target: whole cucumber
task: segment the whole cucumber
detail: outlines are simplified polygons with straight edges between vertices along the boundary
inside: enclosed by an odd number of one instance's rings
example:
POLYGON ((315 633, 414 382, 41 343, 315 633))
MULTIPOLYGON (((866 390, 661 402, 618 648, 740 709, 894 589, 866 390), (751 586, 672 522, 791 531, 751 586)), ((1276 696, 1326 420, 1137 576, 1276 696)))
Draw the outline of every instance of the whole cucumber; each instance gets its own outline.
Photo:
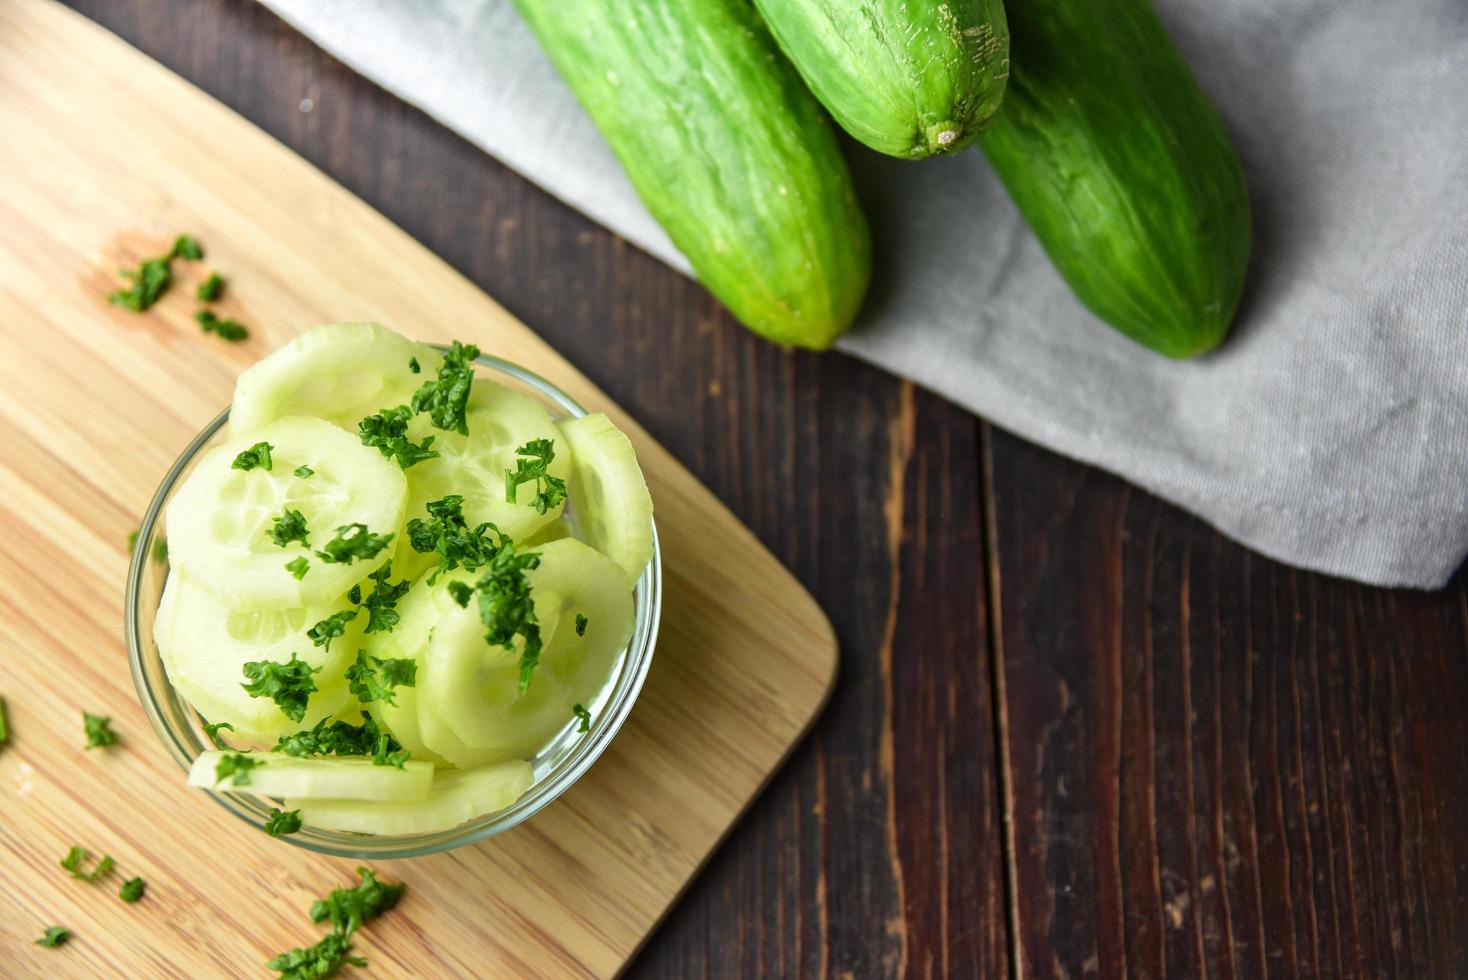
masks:
POLYGON ((1251 243, 1251 217, 1242 170, 1217 114, 1197 84, 1147 0, 1010 0, 1008 8, 1013 64, 1003 111, 979 138, 982 149, 1058 270, 1083 304, 1122 333, 1162 354, 1183 359, 1220 344, 1230 327, 1243 286, 1251 243))
POLYGON ((966 147, 1000 106, 1009 70, 1009 42, 1002 0, 755 0, 758 7, 783 50, 830 113, 851 135, 882 154, 917 159, 966 147))
POLYGON ((697 276, 745 325, 779 343, 822 350, 843 332, 856 314, 869 280, 871 257, 869 233, 832 125, 746 0, 514 0, 541 45, 607 140, 649 211, 691 263, 697 276))

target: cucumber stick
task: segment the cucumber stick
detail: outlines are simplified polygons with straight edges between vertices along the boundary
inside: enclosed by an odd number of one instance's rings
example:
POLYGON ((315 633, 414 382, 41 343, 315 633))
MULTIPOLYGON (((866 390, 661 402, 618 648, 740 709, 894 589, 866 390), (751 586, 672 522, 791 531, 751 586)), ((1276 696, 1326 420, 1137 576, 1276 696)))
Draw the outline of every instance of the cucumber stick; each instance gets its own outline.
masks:
POLYGON ((748 327, 778 343, 818 349, 827 347, 849 325, 863 297, 870 272, 870 237, 831 124, 796 72, 782 56, 748 0, 643 0, 635 5, 614 0, 514 0, 548 56, 613 149, 646 207, 689 261, 700 281, 748 327))
POLYGON ((1188 357, 1216 347, 1230 326, 1243 285, 1251 241, 1251 219, 1242 171, 1218 116, 1176 50, 1148 0, 1012 0, 1007 6, 1013 64, 1003 109, 978 142, 1058 270, 1083 304, 1125 335, 1167 356, 1188 357))
POLYGON ((757 6, 783 50, 833 117, 853 136, 879 152, 902 158, 921 158, 966 147, 1000 106, 1009 69, 1009 43, 1002 0, 756 0, 757 6))

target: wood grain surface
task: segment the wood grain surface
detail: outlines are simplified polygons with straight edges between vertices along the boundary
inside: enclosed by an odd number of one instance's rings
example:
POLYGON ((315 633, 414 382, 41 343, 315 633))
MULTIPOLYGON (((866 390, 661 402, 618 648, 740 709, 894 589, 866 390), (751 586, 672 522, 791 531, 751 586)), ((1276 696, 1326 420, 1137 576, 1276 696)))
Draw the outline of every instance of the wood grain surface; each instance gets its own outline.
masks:
POLYGON ((0 820, 0 971, 15 976, 259 976, 268 957, 320 936, 303 914, 311 899, 350 880, 355 862, 322 858, 245 826, 184 783, 144 719, 123 654, 121 625, 128 533, 181 447, 228 402, 237 371, 312 323, 370 318, 427 340, 463 339, 542 374, 589 408, 610 412, 635 443, 655 501, 663 548, 665 595, 657 655, 636 709, 604 757, 562 798, 517 830, 479 845, 412 861, 378 863, 378 871, 410 884, 407 901, 362 935, 361 947, 381 976, 607 976, 620 970, 812 721, 835 680, 836 648, 828 621, 804 590, 707 491, 590 382, 464 278, 271 138, 77 14, 45 0, 0 6, 0 130, 24 136, 0 144, 0 437, 9 448, 0 466, 0 672, 14 734, 0 752, 4 820, 0 820), (174 264, 179 283, 142 316, 105 303, 120 268, 161 253, 186 229, 206 244, 207 262, 174 264), (220 311, 250 325, 250 340, 234 346, 201 332, 193 320, 193 286, 211 269, 223 269, 230 285, 220 311), (87 886, 56 866, 72 843, 115 856, 121 872, 150 882, 141 904, 119 902, 116 880, 87 886), (114 749, 83 751, 82 711, 111 715, 124 741, 114 749), (76 934, 62 949, 42 949, 32 941, 57 922, 76 934))
POLYGON ((1468 976, 1468 712, 1468 585, 1462 575, 1437 595, 1380 591, 1290 570, 1248 553, 1155 497, 993 430, 961 410, 845 357, 782 353, 743 332, 698 287, 548 197, 495 161, 325 55, 267 11, 245 0, 73 0, 75 5, 240 112, 343 183, 506 305, 634 415, 732 509, 817 597, 840 634, 843 674, 817 728, 731 835, 630 969, 634 977, 1407 977, 1468 976))

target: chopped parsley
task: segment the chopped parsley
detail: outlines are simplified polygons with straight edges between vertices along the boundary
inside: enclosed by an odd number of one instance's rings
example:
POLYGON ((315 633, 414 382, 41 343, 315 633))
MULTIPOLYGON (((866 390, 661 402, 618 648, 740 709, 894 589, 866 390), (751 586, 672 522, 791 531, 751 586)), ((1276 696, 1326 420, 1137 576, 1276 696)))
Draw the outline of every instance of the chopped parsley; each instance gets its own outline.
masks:
POLYGON ((130 904, 138 902, 142 897, 146 888, 146 883, 140 876, 125 881, 121 887, 119 893, 121 900, 130 904))
POLYGON ((405 404, 362 419, 358 426, 360 439, 364 445, 378 449, 384 457, 395 460, 402 470, 406 470, 420 462, 438 457, 439 453, 431 448, 435 437, 430 435, 419 444, 414 444, 407 436, 408 424, 414 411, 405 404))
POLYGON ((208 277, 201 282, 196 289, 196 298, 203 302, 212 302, 217 300, 222 293, 224 285, 223 277, 216 271, 210 273, 208 277))
POLYGON ((7 743, 9 739, 9 732, 5 701, 3 697, 0 697, 0 745, 7 743))
POLYGON ((307 635, 312 641, 315 646, 322 647, 329 652, 330 644, 332 640, 343 635, 347 624, 354 620, 359 612, 358 608, 353 608, 335 613, 318 622, 308 630, 307 635))
POLYGON ((554 439, 537 439, 528 442, 516 449, 516 469, 505 469, 505 499, 507 503, 517 503, 517 488, 521 483, 534 482, 537 493, 532 503, 537 513, 542 514, 566 500, 567 488, 564 479, 550 475, 548 468, 555 458, 554 439))
POLYGON ((290 720, 299 722, 303 719, 309 698, 317 689, 311 675, 322 670, 301 659, 293 652, 288 662, 260 661, 248 662, 243 665, 243 672, 250 682, 240 685, 252 697, 269 697, 290 720))
POLYGON ((455 340, 437 374, 437 380, 427 382, 413 395, 411 408, 416 412, 427 412, 436 428, 468 435, 466 411, 474 375, 473 361, 480 355, 479 347, 472 345, 466 346, 455 340))
POLYGON ((298 542, 309 548, 309 533, 305 519, 300 511, 285 507, 281 515, 273 517, 273 525, 268 534, 277 546, 284 548, 294 542, 298 542))
POLYGON ((372 871, 360 866, 357 870, 362 882, 357 887, 333 890, 327 898, 313 903, 310 913, 312 921, 318 923, 330 921, 332 930, 314 946, 293 949, 274 958, 266 964, 269 969, 278 971, 280 980, 310 980, 332 976, 342 965, 366 966, 366 960, 350 955, 352 935, 366 922, 392 908, 400 898, 404 890, 403 884, 385 884, 378 881, 372 871))
POLYGON ((523 642, 519 659, 519 688, 522 693, 527 690, 539 661, 542 643, 531 596, 531 586, 524 572, 539 567, 540 557, 538 553, 517 554, 512 539, 502 533, 499 545, 487 563, 484 572, 475 584, 480 618, 486 629, 486 642, 510 649, 517 635, 523 642))
MULTIPOLYGON (((392 561, 390 560, 368 578, 374 583, 373 592, 360 604, 368 610, 369 620, 364 632, 369 634, 379 632, 390 631, 400 622, 400 617, 395 608, 397 602, 409 591, 412 583, 405 578, 394 585, 388 581, 392 573, 392 561)), ((357 594, 361 598, 360 587, 357 594)))
POLYGON ((202 259, 204 255, 202 247, 193 236, 186 234, 181 234, 175 240, 168 257, 169 259, 178 258, 194 261, 202 259))
POLYGON ((151 549, 153 561, 159 564, 167 564, 169 559, 168 545, 166 538, 156 538, 151 549))
POLYGON ((381 729, 368 713, 364 711, 362 725, 354 725, 343 721, 327 722, 324 718, 312 728, 280 737, 272 751, 298 757, 339 755, 344 756, 371 756, 375 765, 390 765, 400 768, 411 755, 388 734, 381 729))
POLYGON ((93 715, 84 711, 83 715, 84 729, 87 741, 86 749, 116 745, 119 740, 119 735, 111 729, 111 717, 93 715))
POLYGON ((345 670, 349 690, 362 704, 380 700, 395 706, 394 689, 400 686, 413 688, 416 684, 417 660, 410 658, 379 659, 359 650, 356 661, 345 670))
POLYGON ((573 714, 579 721, 577 729, 578 733, 585 733, 589 731, 592 718, 590 713, 582 704, 578 703, 573 706, 573 714))
POLYGON ((237 787, 247 785, 251 783, 250 769, 266 764, 264 760, 256 759, 245 753, 225 753, 219 760, 215 768, 216 784, 221 784, 228 779, 232 780, 232 786, 237 787))
POLYGON ((285 564, 284 568, 290 572, 297 580, 301 580, 309 570, 309 560, 304 556, 300 556, 285 564))
POLYGON ((215 747, 221 749, 227 749, 231 747, 222 739, 218 732, 223 729, 227 729, 232 732, 235 730, 233 725, 227 722, 221 722, 217 723, 206 723, 202 726, 206 735, 215 747))
POLYGON ((473 588, 467 584, 463 582, 455 580, 448 583, 446 587, 452 598, 456 601, 459 606, 466 608, 469 601, 472 597, 474 593, 473 588))
POLYGON ((226 341, 239 342, 249 338, 248 329, 234 320, 221 318, 208 309, 202 309, 195 312, 194 317, 204 333, 214 333, 226 341))
POLYGON ((278 971, 278 980, 310 980, 334 976, 343 965, 362 967, 367 965, 365 958, 349 955, 351 944, 347 937, 334 933, 328 933, 322 940, 310 947, 295 948, 266 962, 267 969, 278 971))
POLYGON ((430 585, 442 574, 460 567, 473 571, 488 562, 496 547, 495 542, 486 537, 488 531, 500 536, 495 524, 486 521, 471 530, 462 514, 462 495, 449 495, 429 503, 425 507, 430 519, 412 518, 407 525, 410 546, 418 553, 438 554, 439 564, 427 579, 430 585))
POLYGON ((361 587, 360 582, 352 586, 347 595, 348 600, 355 605, 360 605, 362 600, 361 587))
POLYGON ((416 357, 412 357, 409 362, 409 369, 411 373, 416 374, 421 373, 421 367, 416 357))
POLYGON ((333 539, 326 544, 323 550, 315 552, 323 562, 349 564, 358 559, 366 560, 375 557, 393 540, 394 534, 380 535, 370 532, 367 526, 361 523, 354 523, 337 528, 333 539))
POLYGON ((70 847, 67 854, 59 863, 61 867, 69 872, 73 878, 91 883, 95 883, 110 874, 114 867, 114 860, 109 856, 104 854, 101 859, 91 871, 82 870, 82 866, 89 857, 89 852, 84 848, 75 845, 70 847))
POLYGON ((314 470, 307 465, 303 464, 293 471, 294 476, 301 479, 307 479, 314 475, 314 470))
POLYGON ((273 446, 267 442, 259 442, 238 454, 232 463, 230 468, 246 471, 252 470, 258 466, 269 472, 273 466, 272 454, 273 446))
POLYGON ((265 832, 273 837, 281 836, 296 833, 301 829, 302 822, 299 810, 283 811, 277 808, 272 807, 271 814, 264 827, 265 832))
POLYGON ((136 269, 123 269, 120 274, 131 282, 130 286, 110 293, 107 298, 109 303, 137 312, 145 311, 157 302, 172 280, 168 256, 144 260, 136 269))
POLYGON ((588 618, 583 613, 577 613, 575 620, 575 632, 578 637, 584 636, 589 622, 588 618))
POLYGON ((51 926, 46 929, 44 936, 34 941, 36 945, 53 948, 61 945, 71 938, 71 931, 59 926, 51 926))

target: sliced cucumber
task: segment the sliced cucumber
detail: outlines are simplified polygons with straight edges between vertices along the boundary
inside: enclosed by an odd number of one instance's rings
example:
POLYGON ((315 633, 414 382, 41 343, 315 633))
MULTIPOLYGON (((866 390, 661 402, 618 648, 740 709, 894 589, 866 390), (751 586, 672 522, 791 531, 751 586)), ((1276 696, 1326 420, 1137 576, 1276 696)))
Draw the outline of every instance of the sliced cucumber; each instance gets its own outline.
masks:
POLYGON ((407 492, 401 468, 341 429, 319 419, 286 416, 206 453, 167 506, 167 525, 172 561, 231 608, 250 610, 307 607, 335 601, 368 572, 363 562, 327 563, 314 554, 331 540, 338 527, 359 522, 378 535, 400 531, 407 492), (283 548, 270 537, 274 520, 288 507, 304 516, 311 548, 294 541, 283 548), (261 441, 271 445, 272 468, 236 469, 232 465, 240 452, 261 441), (302 557, 309 565, 299 580, 285 565, 302 557), (313 469, 311 478, 295 478, 293 471, 304 464, 313 469))
POLYGON ((434 378, 443 358, 433 347, 411 341, 374 323, 335 323, 307 330, 242 373, 237 381, 230 419, 233 433, 248 435, 275 419, 292 415, 323 417, 355 435, 359 420, 384 409, 408 403, 421 384, 434 378), (416 359, 421 372, 413 373, 410 363, 416 359))
POLYGON ((283 806, 288 809, 299 809, 304 824, 315 827, 379 835, 419 834, 446 831, 472 819, 504 809, 516 801, 530 786, 532 779, 531 767, 523 761, 511 761, 496 765, 460 770, 445 770, 436 775, 429 798, 419 802, 391 802, 365 803, 355 800, 287 799, 283 806))
POLYGON ((532 550, 541 545, 557 540, 574 536, 574 530, 572 526, 563 516, 544 526, 528 537, 516 540, 517 550, 532 550))
POLYGON ((476 606, 446 605, 434 630, 418 672, 419 726, 428 746, 458 766, 531 756, 573 718, 572 705, 589 702, 605 683, 616 657, 624 650, 632 632, 635 617, 631 582, 619 565, 575 539, 566 538, 539 546, 540 566, 526 573, 544 647, 528 690, 519 691, 519 652, 487 644, 476 606), (587 617, 585 633, 578 636, 575 625, 578 614, 587 617))
POLYGON ((376 765, 367 757, 300 758, 274 753, 231 753, 210 750, 203 753, 194 761, 188 776, 189 786, 275 798, 351 800, 358 804, 364 801, 422 801, 428 799, 434 778, 434 767, 426 762, 408 761, 401 769, 387 765, 376 765), (225 755, 243 754, 256 764, 245 772, 245 782, 237 774, 220 781, 217 777, 217 766, 225 755))
POLYGON ((313 645, 306 633, 312 626, 345 605, 258 612, 230 611, 219 598, 176 567, 168 578, 155 619, 155 641, 173 686, 209 721, 231 723, 237 740, 272 742, 281 735, 308 727, 349 708, 344 671, 361 638, 361 616, 347 625, 344 634, 332 642, 329 652, 313 645), (254 661, 288 662, 293 652, 322 670, 312 677, 318 689, 310 698, 303 721, 294 723, 270 698, 253 698, 244 691, 243 664, 254 661))
POLYGON ((603 414, 599 413, 557 423, 575 462, 570 490, 572 516, 584 541, 619 564, 635 582, 653 555, 652 501, 630 440, 603 414))

